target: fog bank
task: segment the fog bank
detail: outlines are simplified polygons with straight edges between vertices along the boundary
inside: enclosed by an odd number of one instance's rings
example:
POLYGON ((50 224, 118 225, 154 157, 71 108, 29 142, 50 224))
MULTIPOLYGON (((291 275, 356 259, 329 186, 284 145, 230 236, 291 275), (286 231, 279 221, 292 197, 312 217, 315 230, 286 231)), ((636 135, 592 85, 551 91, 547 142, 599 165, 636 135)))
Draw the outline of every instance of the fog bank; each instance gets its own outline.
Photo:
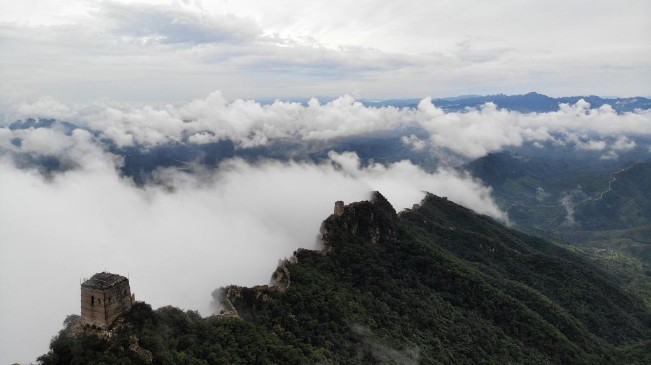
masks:
MULTIPOLYGON (((114 156, 91 149, 77 155, 71 146, 68 156, 75 159, 76 168, 46 176, 31 168, 18 168, 6 154, 0 164, 0 303, 0 363, 33 361, 35 355, 46 352, 49 339, 59 330, 66 315, 79 312, 79 285, 81 279, 103 270, 130 276, 132 288, 137 298, 155 306, 172 305, 208 314, 211 290, 228 284, 251 285, 267 283, 278 261, 300 247, 316 248, 319 224, 331 213, 336 199, 348 202, 366 199, 372 190, 380 190, 399 210, 420 201, 424 190, 443 195, 483 213, 504 217, 491 198, 489 189, 463 175, 445 170, 429 173, 407 161, 387 165, 377 164, 363 166, 355 153, 330 153, 328 160, 320 164, 275 161, 271 160, 254 164, 238 159, 228 160, 214 170, 199 170, 189 173, 171 169, 157 171, 154 183, 141 187, 119 174, 114 156)), ((86 138, 78 137, 80 147, 86 146, 86 138)))

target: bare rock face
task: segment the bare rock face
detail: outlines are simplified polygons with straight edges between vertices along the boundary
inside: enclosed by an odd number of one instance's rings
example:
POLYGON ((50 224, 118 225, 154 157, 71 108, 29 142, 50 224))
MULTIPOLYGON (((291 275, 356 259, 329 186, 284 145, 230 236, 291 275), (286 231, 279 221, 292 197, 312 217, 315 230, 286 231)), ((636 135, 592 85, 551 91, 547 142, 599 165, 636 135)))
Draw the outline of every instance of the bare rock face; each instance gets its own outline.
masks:
POLYGON ((150 350, 145 349, 140 346, 138 338, 132 335, 129 339, 129 350, 134 353, 143 361, 148 364, 153 363, 153 355, 150 350))
POLYGON ((297 263, 299 261, 295 255, 284 259, 279 261, 279 265, 275 271, 272 275, 270 289, 275 290, 282 292, 286 291, 291 285, 291 280, 289 268, 288 269, 289 265, 297 263))
POLYGON ((249 288, 233 285, 216 289, 212 294, 213 299, 212 306, 215 314, 224 318, 235 317, 240 317, 237 307, 244 302, 249 302, 252 300, 258 301, 259 300, 264 301, 268 300, 271 293, 278 292, 284 292, 291 286, 291 280, 289 266, 298 262, 296 255, 279 261, 279 265, 272 275, 270 285, 260 285, 249 288))
POLYGON ((216 313, 218 315, 225 318, 234 317, 239 317, 239 314, 232 302, 231 299, 238 299, 241 295, 242 287, 234 286, 227 286, 229 287, 224 287, 214 290, 212 294, 213 298, 213 305, 215 308, 213 309, 216 313))

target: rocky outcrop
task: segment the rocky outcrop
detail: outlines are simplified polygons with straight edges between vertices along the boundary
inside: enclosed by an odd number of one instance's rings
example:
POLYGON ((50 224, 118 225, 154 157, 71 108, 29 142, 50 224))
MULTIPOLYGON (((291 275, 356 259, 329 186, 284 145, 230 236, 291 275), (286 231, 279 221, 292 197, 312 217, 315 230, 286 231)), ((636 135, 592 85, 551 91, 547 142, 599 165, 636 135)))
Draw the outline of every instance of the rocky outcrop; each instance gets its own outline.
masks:
MULTIPOLYGON (((342 201, 335 202, 333 214, 322 223, 320 233, 323 249, 319 253, 326 256, 336 242, 345 242, 354 244, 369 245, 396 242, 398 235, 398 215, 387 199, 378 192, 374 192, 368 201, 355 202, 347 205, 342 201)), ((249 288, 232 285, 216 289, 212 294, 213 298, 213 312, 217 315, 225 318, 242 316, 241 308, 246 308, 257 302, 270 300, 273 295, 287 291, 291 286, 291 266, 297 263, 297 256, 301 248, 294 256, 281 260, 273 274, 269 285, 262 285, 249 288)))
POLYGON ((213 311, 218 315, 225 318, 235 317, 239 317, 239 314, 232 302, 231 299, 235 299, 241 295, 241 291, 244 287, 232 286, 227 286, 229 287, 224 287, 214 290, 212 294, 213 300, 213 311))
POLYGON ((286 291, 291 285, 291 280, 289 268, 290 265, 298 262, 296 255, 286 258, 280 261, 278 266, 272 275, 270 289, 275 290, 282 292, 286 291))
POLYGON ((385 197, 378 192, 374 192, 370 200, 352 203, 348 205, 344 205, 339 201, 335 203, 335 212, 322 223, 320 230, 321 239, 323 244, 324 252, 332 249, 333 242, 351 242, 361 244, 377 244, 382 241, 395 242, 397 235, 397 213, 385 197))
POLYGON ((277 268, 272 275, 270 285, 265 285, 255 286, 251 288, 242 287, 233 285, 216 289, 212 294, 213 300, 213 310, 216 314, 225 318, 232 317, 241 317, 237 309, 237 303, 250 299, 267 301, 271 292, 284 292, 290 288, 291 280, 289 266, 298 262, 296 256, 291 257, 281 260, 277 268))
POLYGON ((132 335, 129 339, 129 351, 134 353, 144 362, 148 364, 153 363, 153 357, 152 352, 140 346, 138 338, 132 335))

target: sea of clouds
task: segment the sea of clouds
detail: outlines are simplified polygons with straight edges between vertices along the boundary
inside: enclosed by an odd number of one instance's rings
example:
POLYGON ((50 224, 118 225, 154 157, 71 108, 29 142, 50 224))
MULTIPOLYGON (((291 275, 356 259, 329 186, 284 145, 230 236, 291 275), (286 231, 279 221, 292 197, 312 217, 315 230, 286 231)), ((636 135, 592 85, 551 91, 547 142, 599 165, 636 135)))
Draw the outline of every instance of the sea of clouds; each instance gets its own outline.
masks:
MULTIPOLYGON (((447 113, 433 104, 430 98, 423 99, 416 108, 370 107, 350 96, 344 96, 327 103, 321 103, 315 98, 305 104, 282 101, 266 104, 240 99, 228 101, 217 90, 204 98, 181 104, 132 104, 106 101, 80 105, 67 105, 47 97, 30 103, 25 102, 3 105, 5 122, 27 118, 53 118, 74 122, 123 147, 133 146, 148 147, 175 142, 202 144, 228 139, 244 148, 264 145, 274 141, 287 139, 307 141, 322 140, 359 135, 407 126, 419 126, 430 134, 429 140, 422 141, 406 136, 405 142, 422 149, 425 142, 432 148, 445 148, 468 158, 475 158, 509 147, 518 147, 526 143, 542 143, 551 142, 561 145, 573 144, 578 148, 598 150, 618 150, 636 147, 627 137, 651 134, 651 110, 641 110, 630 113, 617 113, 609 104, 595 109, 582 99, 575 104, 561 104, 558 111, 542 113, 523 113, 497 108, 495 104, 488 103, 479 108, 447 113), (614 139, 618 142, 606 142, 606 138, 614 139)), ((0 137, 10 138, 8 132, 0 130, 0 137)))
POLYGON ((651 134, 651 111, 619 114, 607 106, 592 110, 583 100, 575 105, 561 105, 557 112, 525 114, 496 108, 493 104, 462 112, 446 113, 424 98, 416 108, 368 107, 348 95, 324 104, 314 99, 305 104, 279 101, 267 105, 247 100, 228 101, 217 91, 204 98, 181 104, 144 105, 103 101, 84 105, 68 105, 49 98, 27 103, 3 104, 0 145, 0 362, 33 361, 35 355, 46 352, 49 339, 56 334, 67 314, 79 313, 79 280, 102 270, 128 275, 137 298, 155 306, 172 305, 209 315, 210 293, 217 287, 231 284, 246 285, 266 284, 279 259, 290 256, 296 248, 318 248, 318 226, 332 211, 335 200, 349 202, 366 199, 371 191, 380 190, 398 210, 410 207, 428 191, 503 221, 508 219, 491 198, 491 188, 454 167, 442 165, 430 171, 407 160, 388 163, 363 162, 355 151, 331 152, 321 161, 226 159, 216 167, 195 166, 190 170, 160 167, 143 186, 121 173, 123 156, 110 152, 109 145, 147 149, 171 143, 202 144, 229 139, 239 148, 267 145, 275 141, 320 141, 416 126, 427 132, 429 137, 401 136, 406 147, 435 154, 451 153, 467 160, 495 151, 530 144, 570 145, 578 149, 599 151, 616 159, 617 152, 637 148, 634 136, 651 134), (8 127, 13 121, 28 118, 55 118, 78 126, 70 130, 56 123, 48 127, 16 129, 8 127), (48 157, 56 158, 65 168, 48 172, 29 162, 48 157))

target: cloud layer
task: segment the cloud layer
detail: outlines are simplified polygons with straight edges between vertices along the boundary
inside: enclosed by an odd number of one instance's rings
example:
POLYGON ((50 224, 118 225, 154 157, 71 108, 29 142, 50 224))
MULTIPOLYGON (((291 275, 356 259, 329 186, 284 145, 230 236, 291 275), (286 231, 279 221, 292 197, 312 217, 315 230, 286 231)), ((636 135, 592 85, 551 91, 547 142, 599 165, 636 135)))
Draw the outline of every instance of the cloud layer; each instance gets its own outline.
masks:
MULTIPOLYGON (((575 104, 561 104, 558 111, 542 113, 523 113, 496 108, 494 104, 488 103, 477 109, 446 113, 428 98, 423 99, 416 108, 376 107, 366 106, 351 96, 343 96, 327 103, 312 99, 305 104, 279 101, 269 104, 239 99, 230 102, 219 92, 214 92, 205 97, 183 104, 135 104, 108 102, 69 105, 50 98, 40 99, 34 102, 19 102, 5 106, 5 118, 49 117, 72 121, 82 127, 97 134, 99 139, 109 140, 119 147, 137 146, 147 148, 172 143, 204 144, 225 140, 233 141, 239 148, 262 146, 279 141, 327 141, 341 138, 414 127, 429 135, 428 140, 410 133, 400 137, 403 145, 418 151, 444 149, 466 158, 476 158, 505 148, 548 144, 572 146, 580 150, 611 152, 632 150, 637 146, 632 137, 651 135, 651 110, 619 114, 608 105, 595 109, 582 99, 575 104)), ((28 133, 0 129, 0 139, 4 135, 4 148, 17 150, 6 142, 13 138, 23 138, 16 133, 28 133)))
POLYGON ((228 97, 285 97, 352 94, 367 97, 447 96, 472 93, 524 93, 534 90, 553 95, 584 95, 590 93, 625 96, 650 95, 650 45, 649 1, 629 0, 626 6, 604 0, 599 0, 586 7, 580 2, 551 0, 542 5, 534 1, 486 5, 470 0, 451 2, 411 1, 410 6, 367 0, 352 5, 341 1, 315 1, 300 3, 285 0, 272 3, 256 0, 229 2, 147 0, 132 1, 51 0, 0 1, 0 82, 14 93, 39 96, 56 95, 73 102, 108 97, 119 100, 188 100, 220 87, 228 97))

